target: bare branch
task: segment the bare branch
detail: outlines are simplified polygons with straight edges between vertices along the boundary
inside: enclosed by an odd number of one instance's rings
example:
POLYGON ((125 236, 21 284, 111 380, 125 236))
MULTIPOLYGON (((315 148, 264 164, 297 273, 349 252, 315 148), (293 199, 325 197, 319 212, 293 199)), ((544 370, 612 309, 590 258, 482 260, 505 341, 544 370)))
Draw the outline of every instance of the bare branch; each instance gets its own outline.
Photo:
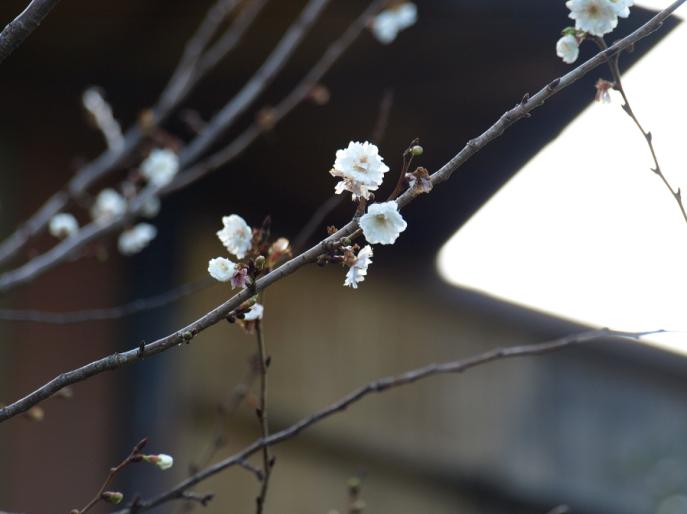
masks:
MULTIPOLYGON (((171 489, 148 501, 139 502, 137 512, 144 511, 178 498, 188 489, 230 467, 240 465, 245 459, 266 447, 273 446, 296 436, 306 429, 346 409, 370 394, 379 393, 416 382, 436 375, 462 373, 468 370, 491 362, 518 357, 541 355, 562 350, 575 345, 612 338, 633 339, 660 332, 620 332, 607 329, 584 332, 542 343, 498 348, 464 359, 442 363, 432 364, 397 375, 378 379, 352 392, 323 409, 304 418, 289 427, 266 438, 261 438, 243 450, 199 472, 171 489)), ((130 509, 122 509, 116 514, 130 514, 130 509)))
MULTIPOLYGON (((634 32, 560 78, 556 79, 526 101, 522 101, 510 110, 480 136, 472 140, 454 157, 431 176, 431 183, 435 186, 449 179, 451 175, 471 157, 501 135, 507 129, 521 119, 529 116, 531 112, 551 97, 572 84, 616 53, 632 45, 659 28, 669 15, 687 0, 678 0, 634 32)), ((357 221, 353 220, 333 234, 259 279, 251 289, 245 289, 189 325, 146 346, 146 355, 160 353, 181 343, 189 343, 200 332, 222 320, 249 298, 296 271, 305 265, 316 261, 318 257, 343 238, 351 236, 358 228, 357 221)), ((136 361, 140 358, 138 347, 126 352, 114 354, 68 372, 61 374, 33 392, 0 410, 0 423, 25 411, 65 386, 79 382, 105 371, 116 369, 136 361)), ((396 199, 400 208, 408 204, 417 196, 413 190, 408 190, 396 199)), ((2 288, 2 278, 0 278, 0 291, 2 288)))
POLYGON ((6 26, 0 34, 0 64, 20 46, 29 35, 35 30, 54 7, 58 4, 60 0, 31 0, 27 7, 11 22, 6 26))

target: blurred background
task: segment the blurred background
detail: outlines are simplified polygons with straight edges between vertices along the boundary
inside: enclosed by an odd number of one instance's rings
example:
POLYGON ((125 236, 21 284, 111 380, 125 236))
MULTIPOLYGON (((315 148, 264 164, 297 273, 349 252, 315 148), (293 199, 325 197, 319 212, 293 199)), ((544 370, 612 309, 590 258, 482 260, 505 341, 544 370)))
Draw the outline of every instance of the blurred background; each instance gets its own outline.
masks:
MULTIPOLYGON (((655 348, 609 342, 548 356, 495 363, 459 376, 444 376, 370 398, 278 447, 266 512, 313 514, 346 509, 348 477, 362 475, 366 511, 380 513, 542 514, 563 503, 579 514, 687 513, 687 406, 684 358, 655 348)), ((206 278, 207 259, 225 254, 215 235, 222 216, 237 212, 255 227, 271 215, 274 234, 294 239, 314 211, 333 194, 334 181, 328 173, 337 150, 352 140, 370 139, 384 96, 393 93, 386 132, 375 144, 396 174, 403 150, 418 136, 426 152, 417 162, 434 171, 520 99, 568 70, 553 50, 568 13, 562 0, 417 0, 419 21, 386 47, 365 31, 322 81, 331 95, 325 106, 306 101, 232 163, 164 201, 152 246, 131 259, 117 255, 115 237, 91 248, 82 256, 1 297, 0 307, 40 309, 57 312, 119 305, 206 278)), ((270 288, 265 297, 265 333, 271 359, 269 400, 272 431, 283 428, 372 379, 438 361, 465 357, 497 346, 540 341, 584 328, 570 322, 447 283, 436 270, 438 250, 500 187, 592 101, 599 70, 565 91, 468 162, 450 181, 403 211, 409 226, 393 247, 377 247, 368 278, 357 291, 342 287, 345 272, 336 266, 307 268, 270 288)), ((39 423, 22 416, 0 425, 0 512, 67 512, 88 502, 111 466, 122 459, 139 439, 148 435, 150 451, 174 454, 175 466, 163 474, 143 464, 126 469, 112 486, 130 498, 151 496, 187 477, 190 467, 234 453, 260 436, 253 393, 233 408, 237 395, 254 388, 255 338, 224 322, 204 332, 191 344, 74 386, 72 399, 53 398, 41 404, 46 417, 39 423), (218 436, 225 445, 210 452, 218 436)), ((134 124, 142 111, 155 103, 184 47, 212 2, 206 0, 88 1, 63 1, 29 39, 0 68, 0 231, 5 236, 105 147, 82 109, 81 94, 88 86, 100 86, 124 128, 134 124)), ((166 306, 122 319, 61 326, 24 322, 0 322, 0 402, 12 402, 60 372, 166 334, 190 322, 231 295, 227 285, 215 284, 166 306)), ((206 121, 243 85, 305 5, 301 0, 272 0, 234 52, 216 68, 183 105, 206 121)), ((286 68, 249 113, 216 146, 226 145, 261 109, 280 100, 368 4, 358 0, 333 0, 286 68)), ((233 468, 196 488, 217 493, 205 512, 234 512, 252 510, 259 487, 252 473, 233 468)), ((326 225, 342 226, 353 214, 347 201, 329 214, 311 241, 323 238, 326 225)), ((672 21, 622 60, 629 67, 676 25, 672 21)), ((653 12, 637 7, 613 35, 619 37, 647 21, 653 12)), ((0 2, 0 24, 6 24, 25 7, 25 0, 0 2)), ((178 115, 164 127, 185 142, 194 134, 178 115)), ((43 251, 52 243, 48 236, 37 240, 21 259, 43 251)), ((180 505, 168 504, 158 512, 180 512, 180 505)), ((382 195, 391 191, 395 178, 383 186, 382 195)), ((588 44, 581 58, 593 55, 588 44)))

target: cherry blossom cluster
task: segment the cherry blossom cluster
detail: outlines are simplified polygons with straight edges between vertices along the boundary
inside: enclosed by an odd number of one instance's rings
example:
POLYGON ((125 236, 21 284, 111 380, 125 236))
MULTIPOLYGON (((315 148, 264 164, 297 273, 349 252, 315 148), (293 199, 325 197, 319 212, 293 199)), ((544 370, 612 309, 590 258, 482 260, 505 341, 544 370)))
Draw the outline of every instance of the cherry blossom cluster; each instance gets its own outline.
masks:
MULTIPOLYGON (((352 142, 345 148, 337 151, 334 166, 330 171, 331 175, 341 179, 335 187, 335 194, 350 192, 354 202, 358 202, 358 207, 361 214, 357 222, 366 240, 369 244, 363 247, 349 244, 346 240, 340 248, 321 258, 319 263, 338 262, 349 268, 343 285, 357 289, 359 283, 364 281, 373 256, 372 244, 392 245, 408 226, 399 211, 398 204, 392 198, 385 202, 371 203, 364 212, 368 200, 374 200, 372 192, 377 191, 389 169, 384 163, 377 146, 369 142, 352 142)), ((404 153, 404 166, 402 178, 412 189, 419 193, 431 191, 431 182, 425 169, 420 167, 414 174, 405 173, 413 156, 421 155, 423 149, 417 145, 413 145, 404 153)))
POLYGON ((570 11, 569 17, 575 21, 575 26, 565 28, 562 32, 562 36, 556 44, 557 55, 566 63, 570 64, 576 61, 579 55, 579 46, 584 39, 589 36, 600 38, 614 30, 618 23, 618 18, 627 18, 630 14, 630 9, 634 4, 634 0, 567 0, 566 5, 570 11))
MULTIPOLYGON (((119 191, 113 188, 105 188, 98 193, 90 206, 90 216, 94 223, 105 225, 120 219, 127 214, 130 200, 140 194, 144 195, 145 200, 141 206, 140 213, 143 217, 152 218, 159 214, 160 204, 158 192, 173 181, 179 169, 179 161, 175 152, 166 148, 154 148, 140 165, 138 170, 129 179, 122 183, 119 191)), ((146 223, 138 223, 126 228, 119 236, 117 246, 121 254, 128 256, 138 253, 156 237, 157 231, 153 225, 146 223)), ((79 224, 74 214, 62 212, 57 214, 50 220, 49 231, 52 236, 63 239, 75 236, 79 230, 79 224)), ((95 93, 91 92, 85 96, 84 102, 94 109, 98 108, 105 109, 94 96, 95 93)))
MULTIPOLYGON (((283 237, 270 241, 269 218, 259 229, 251 228, 243 218, 235 213, 222 218, 222 227, 216 234, 221 243, 230 254, 235 257, 236 261, 226 257, 216 257, 209 260, 208 265, 208 272, 213 279, 222 282, 229 283, 232 288, 249 288, 261 276, 270 271, 291 256, 291 249, 290 242, 283 237)), ((264 308, 255 297, 242 305, 227 318, 229 322, 236 322, 249 332, 253 331, 255 322, 263 318, 264 308)))

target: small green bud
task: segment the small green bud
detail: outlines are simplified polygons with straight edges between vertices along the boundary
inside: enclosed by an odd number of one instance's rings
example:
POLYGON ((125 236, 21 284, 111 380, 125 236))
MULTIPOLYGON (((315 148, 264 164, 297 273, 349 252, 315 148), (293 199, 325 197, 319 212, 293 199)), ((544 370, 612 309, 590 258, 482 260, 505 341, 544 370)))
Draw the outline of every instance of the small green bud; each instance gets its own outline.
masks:
POLYGON ((119 504, 124 500, 124 496, 121 492, 113 491, 106 491, 102 493, 101 498, 106 502, 112 504, 119 504))
POLYGON ((424 150, 422 146, 418 145, 414 145, 410 150, 411 155, 415 157, 420 156, 423 154, 424 150))
POLYGON ((260 271, 264 269, 265 262, 266 260, 264 256, 260 255, 254 261, 255 266, 256 270, 260 271))

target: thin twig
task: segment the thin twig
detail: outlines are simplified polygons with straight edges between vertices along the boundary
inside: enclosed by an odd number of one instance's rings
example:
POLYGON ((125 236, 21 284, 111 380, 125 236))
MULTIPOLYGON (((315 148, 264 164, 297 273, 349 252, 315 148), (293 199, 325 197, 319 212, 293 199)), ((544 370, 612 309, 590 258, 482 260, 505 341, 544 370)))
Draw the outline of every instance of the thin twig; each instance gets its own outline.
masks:
MULTIPOLYGON (((230 467, 238 465, 252 455, 266 447, 278 444, 294 437, 306 429, 344 410, 369 395, 382 392, 419 381, 437 375, 461 373, 488 363, 511 358, 540 355, 558 351, 575 345, 612 338, 634 339, 662 331, 642 332, 622 332, 605 329, 584 332, 542 343, 498 348, 464 359, 442 363, 432 364, 397 375, 375 380, 347 395, 326 407, 302 419, 288 428, 256 441, 241 451, 201 471, 151 500, 140 502, 138 509, 144 511, 178 498, 184 491, 230 467)), ((130 514, 130 509, 122 509, 115 514, 130 514)))
POLYGON ((135 314, 148 311, 162 307, 201 290, 217 284, 217 282, 209 278, 204 278, 180 286, 158 295, 146 298, 137 299, 120 306, 96 309, 88 309, 65 312, 52 312, 37 310, 11 309, 0 309, 0 320, 18 322, 34 322, 63 325, 81 323, 91 321, 97 321, 118 319, 135 314))
MULTIPOLYGON (((269 437, 269 426, 267 406, 267 371, 269 364, 269 358, 266 353, 262 320, 257 319, 255 326, 255 330, 257 342, 260 377, 260 387, 257 414, 260 422, 261 432, 261 438, 265 439, 269 437)), ((273 465, 273 461, 268 447, 262 448, 262 476, 260 492, 256 500, 256 514, 262 514, 267 495, 270 477, 273 465)))
POLYGON ((81 509, 72 511, 75 514, 84 514, 92 508, 97 503, 101 500, 103 494, 110 483, 119 472, 128 465, 137 460, 140 460, 140 452, 147 442, 147 438, 143 438, 138 444, 134 446, 129 455, 117 465, 111 468, 107 477, 94 497, 81 509))
MULTIPOLYGON (((650 151, 655 166, 651 170, 659 177, 676 202, 684 219, 687 223, 687 212, 683 203, 680 188, 674 189, 662 171, 653 142, 653 137, 651 131, 646 131, 634 112, 629 101, 628 96, 622 82, 621 74, 619 64, 620 52, 610 58, 608 62, 609 66, 614 82, 614 89, 618 91, 621 95, 624 103, 621 107, 624 111, 632 120, 644 138, 650 151)), ((603 38, 593 38, 602 49, 606 49, 607 46, 603 38)))
POLYGON ((0 34, 0 64, 22 44, 31 33, 35 30, 54 7, 58 4, 60 0, 32 0, 22 12, 11 22, 6 26, 0 34))
MULTIPOLYGON (((506 130, 519 120, 530 116, 530 112, 540 106, 551 97, 571 85, 619 51, 629 47, 659 28, 665 19, 686 0, 676 0, 674 3, 631 34, 598 54, 560 78, 554 80, 526 101, 522 101, 501 116, 499 120, 478 137, 469 141, 461 151, 431 176, 431 184, 435 186, 445 181, 471 157, 500 136, 506 130)), ((257 280, 252 288, 244 290, 187 326, 146 346, 146 354, 151 355, 165 351, 182 343, 190 343, 198 333, 226 319, 229 314, 252 296, 293 273, 308 263, 316 262, 318 257, 343 238, 351 236, 358 229, 357 222, 353 220, 336 232, 257 280)), ((111 355, 59 375, 24 397, 0 409, 0 423, 27 410, 64 387, 82 381, 106 371, 117 369, 139 359, 139 349, 135 348, 128 351, 111 355)), ((416 193, 412 190, 407 190, 396 201, 401 209, 414 200, 416 193)))

